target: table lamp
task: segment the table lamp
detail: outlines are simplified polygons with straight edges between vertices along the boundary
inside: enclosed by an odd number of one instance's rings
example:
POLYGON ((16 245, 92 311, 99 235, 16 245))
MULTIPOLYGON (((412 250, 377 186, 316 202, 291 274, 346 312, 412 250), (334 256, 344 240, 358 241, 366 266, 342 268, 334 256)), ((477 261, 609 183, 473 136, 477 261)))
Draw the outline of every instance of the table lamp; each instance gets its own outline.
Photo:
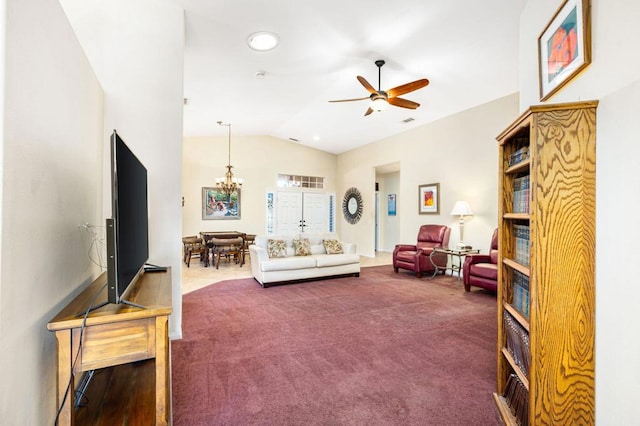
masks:
POLYGON ((460 240, 457 246, 464 247, 463 239, 464 225, 464 216, 472 216, 473 213, 469 205, 466 201, 456 201, 450 215, 459 215, 460 240))

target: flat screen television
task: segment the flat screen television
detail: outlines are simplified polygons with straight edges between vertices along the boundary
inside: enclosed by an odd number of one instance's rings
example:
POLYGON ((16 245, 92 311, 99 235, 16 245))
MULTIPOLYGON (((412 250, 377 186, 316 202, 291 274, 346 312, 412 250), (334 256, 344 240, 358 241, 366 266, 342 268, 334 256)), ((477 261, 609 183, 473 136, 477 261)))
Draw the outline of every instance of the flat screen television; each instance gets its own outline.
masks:
POLYGON ((114 129, 110 139, 111 168, 112 217, 106 220, 107 252, 107 266, 108 304, 128 303, 125 298, 128 290, 141 274, 149 256, 148 225, 147 170, 114 129))

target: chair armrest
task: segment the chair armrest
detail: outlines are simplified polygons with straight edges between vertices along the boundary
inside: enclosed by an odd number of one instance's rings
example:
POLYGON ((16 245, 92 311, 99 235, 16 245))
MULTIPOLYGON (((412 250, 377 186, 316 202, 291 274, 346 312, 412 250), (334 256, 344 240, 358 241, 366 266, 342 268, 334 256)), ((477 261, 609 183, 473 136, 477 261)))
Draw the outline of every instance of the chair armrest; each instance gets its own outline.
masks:
POLYGON ((491 263, 491 259, 489 255, 485 254, 470 254, 465 257, 465 260, 463 266, 463 283, 464 281, 466 291, 469 291, 468 287, 470 283, 470 268, 473 264, 482 263, 491 263))
POLYGON ((415 245, 401 244, 399 244, 395 246, 393 254, 394 253, 395 254, 401 251, 417 251, 417 246, 415 245))
POLYGON ((489 255, 485 254, 470 254, 465 257, 465 264, 472 265, 472 264, 483 263, 491 263, 491 260, 489 255))

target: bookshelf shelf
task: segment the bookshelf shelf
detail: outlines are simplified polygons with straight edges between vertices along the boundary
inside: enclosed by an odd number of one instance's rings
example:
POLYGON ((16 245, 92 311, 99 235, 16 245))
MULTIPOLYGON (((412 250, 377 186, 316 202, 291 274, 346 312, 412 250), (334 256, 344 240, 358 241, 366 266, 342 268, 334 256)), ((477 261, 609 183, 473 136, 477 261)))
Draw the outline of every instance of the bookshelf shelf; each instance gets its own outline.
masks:
POLYGON ((497 392, 492 396, 504 423, 510 425, 595 424, 595 391, 594 387, 595 303, 594 276, 595 244, 595 146, 597 101, 531 106, 497 137, 499 145, 499 210, 498 299, 497 392))
POLYGON ((507 174, 513 174, 528 171, 530 166, 530 159, 527 159, 522 161, 507 168, 504 173, 507 174))
POLYGON ((528 333, 529 331, 529 322, 527 318, 525 317, 516 309, 510 304, 505 302, 503 302, 503 309, 507 311, 513 316, 515 320, 519 322, 528 333))
POLYGON ((515 360, 506 348, 502 348, 502 354, 505 358, 510 364, 513 370, 523 383, 528 391, 529 387, 529 382, 527 378, 517 364, 515 360))
POLYGON ((530 220, 530 214, 528 213, 506 213, 503 215, 503 219, 510 220, 530 220))
POLYGON ((527 267, 511 259, 507 258, 503 259, 503 263, 510 268, 519 272, 527 276, 530 276, 530 269, 527 267))
POLYGON ((493 393, 493 398, 499 413, 505 424, 511 426, 518 426, 518 422, 511 412, 506 400, 503 396, 498 395, 497 393, 493 393))

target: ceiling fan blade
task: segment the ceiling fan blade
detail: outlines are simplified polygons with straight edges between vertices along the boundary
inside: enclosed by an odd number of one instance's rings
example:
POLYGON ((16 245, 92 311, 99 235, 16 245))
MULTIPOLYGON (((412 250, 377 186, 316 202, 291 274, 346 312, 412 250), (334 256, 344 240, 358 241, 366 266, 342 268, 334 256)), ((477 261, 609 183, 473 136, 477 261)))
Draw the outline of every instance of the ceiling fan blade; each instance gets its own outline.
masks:
POLYGON ((419 89, 424 87, 429 84, 429 79, 422 79, 416 81, 399 86, 386 91, 390 99, 391 98, 396 97, 419 89))
POLYGON ((343 102, 358 101, 362 100, 371 99, 368 97, 365 97, 361 98, 348 99, 338 100, 330 100, 329 102, 335 103, 336 102, 343 102))
POLYGON ((364 116, 367 116, 370 115, 373 111, 374 113, 373 109, 369 107, 365 113, 364 116))
POLYGON ((363 85, 368 92, 373 94, 378 93, 374 88, 374 87, 370 85, 370 84, 365 78, 361 76, 357 76, 358 81, 363 85))
POLYGON ((389 97, 387 101, 388 101, 388 103, 395 106, 400 107, 411 109, 417 109, 420 105, 421 104, 406 99, 395 97, 393 98, 389 97))

